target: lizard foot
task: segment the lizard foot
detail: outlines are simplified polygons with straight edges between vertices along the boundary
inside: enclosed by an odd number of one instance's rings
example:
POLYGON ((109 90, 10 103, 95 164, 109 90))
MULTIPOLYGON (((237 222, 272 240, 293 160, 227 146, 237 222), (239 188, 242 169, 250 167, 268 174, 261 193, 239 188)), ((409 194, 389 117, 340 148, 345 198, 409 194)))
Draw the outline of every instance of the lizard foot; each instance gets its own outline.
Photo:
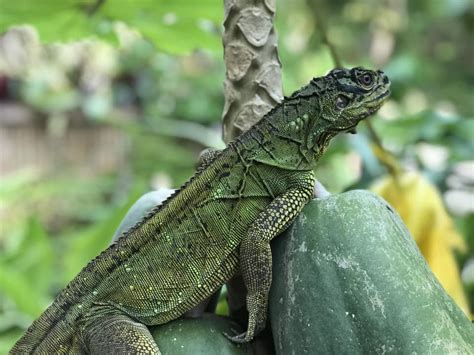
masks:
POLYGON ((237 335, 232 335, 225 333, 223 333, 224 336, 231 341, 235 343, 246 343, 251 341, 253 339, 248 338, 247 336, 247 332, 242 333, 237 335))

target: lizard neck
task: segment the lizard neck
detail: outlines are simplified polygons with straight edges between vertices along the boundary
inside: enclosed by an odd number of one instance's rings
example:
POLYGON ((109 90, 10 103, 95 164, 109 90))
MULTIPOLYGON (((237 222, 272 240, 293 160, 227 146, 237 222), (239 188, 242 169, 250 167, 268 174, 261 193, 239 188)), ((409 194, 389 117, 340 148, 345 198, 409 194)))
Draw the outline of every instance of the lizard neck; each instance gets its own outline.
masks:
POLYGON ((315 80, 295 93, 291 97, 287 98, 267 114, 245 134, 238 138, 236 142, 239 149, 253 152, 251 158, 256 161, 290 170, 310 170, 314 168, 317 162, 327 147, 330 141, 338 132, 331 128, 330 121, 325 117, 321 98, 324 91, 315 80))

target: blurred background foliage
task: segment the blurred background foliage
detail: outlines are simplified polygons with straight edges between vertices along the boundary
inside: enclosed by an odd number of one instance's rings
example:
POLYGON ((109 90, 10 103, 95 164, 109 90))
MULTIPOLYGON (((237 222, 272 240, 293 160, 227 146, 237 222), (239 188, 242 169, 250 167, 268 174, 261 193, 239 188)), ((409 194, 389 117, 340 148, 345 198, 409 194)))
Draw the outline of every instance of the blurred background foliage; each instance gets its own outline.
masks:
MULTIPOLYGON (((41 1, 41 6, 29 0, 0 0, 0 103, 0 353, 5 353, 34 317, 38 316, 58 291, 95 255, 106 246, 125 213, 138 197, 151 189, 177 187, 191 176, 200 150, 207 146, 222 147, 220 121, 223 104, 222 84, 224 76, 221 45, 222 4, 220 0, 204 0, 197 3, 183 0, 89 0, 41 1)), ((283 70, 284 91, 288 95, 313 77, 323 75, 334 65, 317 29, 315 8, 325 20, 329 38, 347 66, 379 67, 386 71, 392 80, 393 96, 372 121, 386 148, 394 154, 401 170, 417 172, 416 183, 429 184, 429 191, 409 183, 403 192, 411 201, 412 207, 399 207, 416 222, 428 218, 428 222, 437 220, 439 208, 446 214, 450 232, 437 238, 449 238, 448 246, 458 246, 454 267, 462 273, 464 290, 472 309, 474 300, 474 195, 474 99, 474 7, 470 0, 409 1, 405 0, 337 0, 324 3, 300 0, 279 0, 277 4, 276 26, 280 36, 279 47, 283 70), (437 206, 423 210, 413 209, 413 205, 437 206)), ((361 126, 358 135, 337 137, 317 170, 318 179, 333 193, 355 188, 369 188, 379 181, 378 192, 389 194, 387 172, 371 148, 366 128, 361 126)), ((425 224, 420 233, 431 233, 425 224)))

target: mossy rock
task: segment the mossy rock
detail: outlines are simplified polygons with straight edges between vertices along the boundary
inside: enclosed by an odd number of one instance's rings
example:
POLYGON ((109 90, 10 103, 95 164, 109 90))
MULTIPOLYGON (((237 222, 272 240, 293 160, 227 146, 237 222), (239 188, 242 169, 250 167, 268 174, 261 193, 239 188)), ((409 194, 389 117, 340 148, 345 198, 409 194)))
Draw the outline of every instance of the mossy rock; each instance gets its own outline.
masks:
POLYGON ((352 191, 346 193, 312 201, 303 211, 291 228, 283 235, 279 236, 272 245, 273 253, 273 282, 270 299, 270 315, 276 351, 280 354, 370 354, 375 353, 416 354, 474 354, 474 327, 470 321, 445 292, 429 269, 412 238, 400 218, 387 203, 375 195, 365 191, 352 191))

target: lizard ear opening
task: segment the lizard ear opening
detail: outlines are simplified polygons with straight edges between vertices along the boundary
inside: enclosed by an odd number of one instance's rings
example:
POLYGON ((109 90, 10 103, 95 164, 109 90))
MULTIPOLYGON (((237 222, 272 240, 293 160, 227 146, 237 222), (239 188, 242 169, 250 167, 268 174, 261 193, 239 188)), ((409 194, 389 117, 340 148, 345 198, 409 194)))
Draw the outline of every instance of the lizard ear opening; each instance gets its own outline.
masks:
POLYGON ((336 108, 338 109, 342 109, 348 106, 349 102, 349 98, 348 97, 343 95, 339 95, 336 99, 336 108))

